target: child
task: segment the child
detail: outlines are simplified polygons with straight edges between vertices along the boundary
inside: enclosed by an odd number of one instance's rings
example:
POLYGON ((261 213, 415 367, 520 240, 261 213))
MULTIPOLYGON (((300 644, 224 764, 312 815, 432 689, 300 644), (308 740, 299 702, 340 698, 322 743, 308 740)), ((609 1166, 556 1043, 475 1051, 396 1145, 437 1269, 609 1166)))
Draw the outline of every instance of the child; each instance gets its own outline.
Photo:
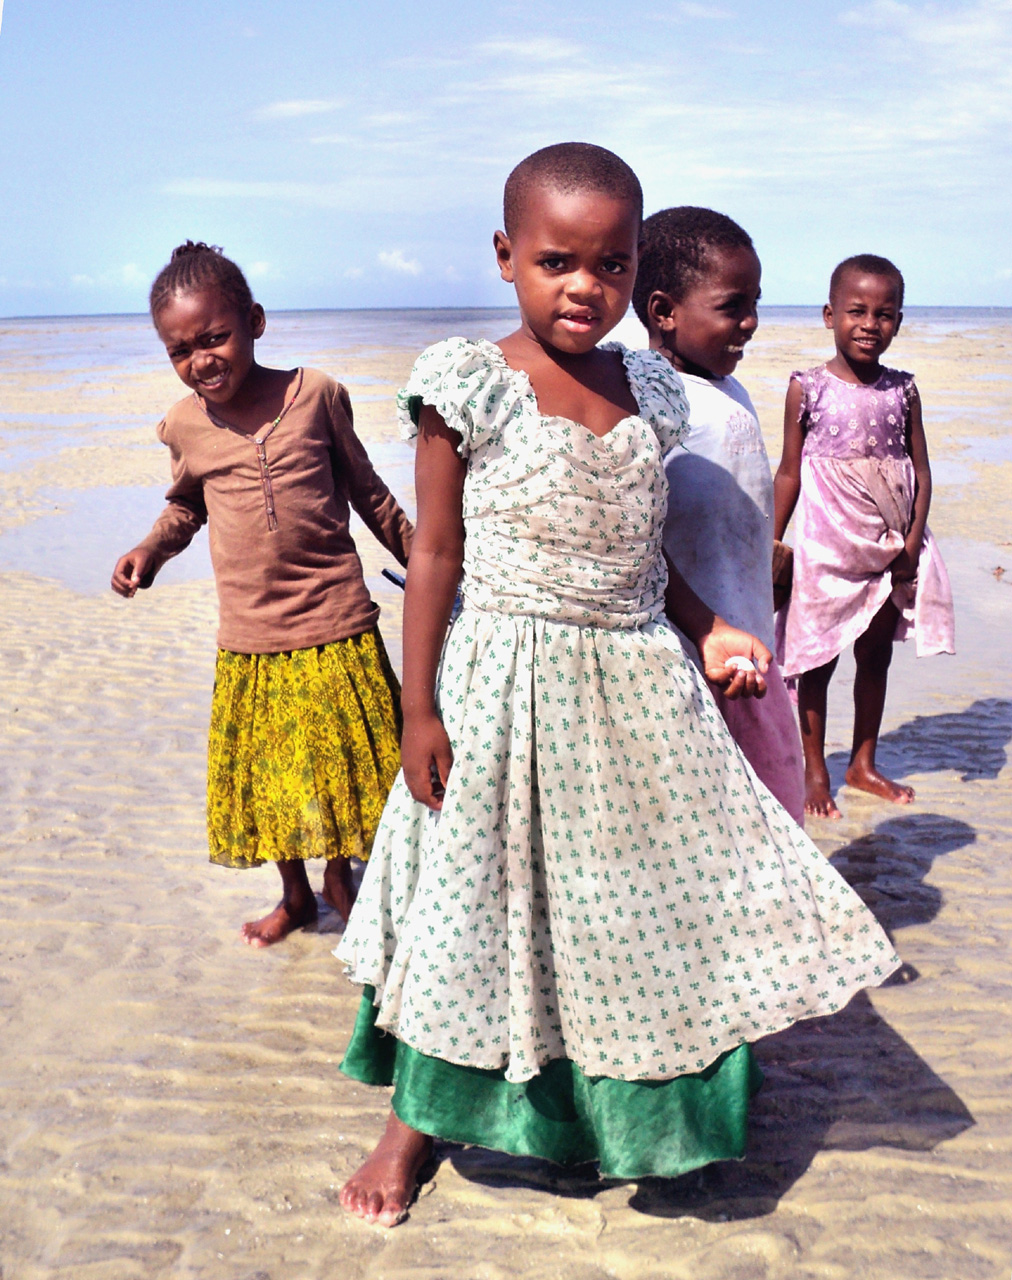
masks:
MULTIPOLYGON (((650 346, 669 359, 681 375, 689 407, 689 431, 664 460, 669 492, 663 547, 687 583, 719 615, 773 647, 773 479, 755 411, 746 389, 732 376, 756 328, 761 266, 748 234, 730 218, 706 208, 681 207, 661 211, 645 221, 633 301, 638 315, 648 331, 650 346)), ((717 705, 743 754, 761 779, 800 825, 804 820, 804 779, 801 746, 793 705, 775 662, 770 662, 765 700, 718 698, 717 705)))
POLYGON ((746 1105, 759 1080, 747 1040, 843 1004, 858 986, 880 981, 899 963, 871 915, 743 764, 702 680, 664 616, 666 610, 697 646, 707 674, 732 696, 761 693, 768 652, 761 642, 715 617, 662 560, 661 541, 667 496, 661 460, 684 431, 686 409, 678 376, 661 355, 596 345, 626 311, 636 270, 642 199, 636 175, 610 151, 576 142, 546 148, 523 160, 506 182, 504 226, 494 239, 501 276, 516 287, 522 326, 499 344, 453 338, 423 352, 399 401, 404 427, 417 438, 418 529, 407 576, 402 771, 390 795, 360 896, 337 954, 366 990, 343 1070, 366 1083, 394 1084, 393 1111, 377 1148, 340 1194, 346 1210, 389 1226, 405 1215, 433 1136, 569 1163, 595 1160, 609 1177, 669 1175, 744 1152, 746 1105), (444 643, 445 628, 462 568, 464 607, 444 643))
POLYGON ((904 283, 898 268, 885 258, 864 254, 842 261, 833 272, 823 322, 833 333, 837 353, 825 366, 792 374, 786 400, 783 454, 775 480, 776 538, 782 539, 796 504, 794 585, 789 605, 781 614, 785 677, 798 677, 798 703, 805 762, 806 812, 835 819, 841 814, 832 797, 824 753, 827 689, 841 651, 853 641, 856 665, 854 735, 846 780, 849 785, 903 805, 914 800, 914 790, 890 780, 876 769, 875 755, 893 643, 914 632, 918 656, 955 651, 952 599, 946 570, 926 524, 931 495, 931 479, 919 396, 911 374, 883 367, 879 361, 901 326, 904 283))
POLYGON ((383 804, 399 763, 397 688, 376 624, 379 610, 370 599, 349 527, 349 502, 400 564, 407 560, 413 528, 375 471, 353 429, 348 392, 325 375, 309 369, 277 370, 256 364, 254 346, 267 322, 240 269, 215 248, 189 241, 176 249, 150 291, 151 316, 174 368, 192 394, 175 404, 157 430, 171 451, 173 481, 165 509, 144 541, 117 561, 111 587, 127 599, 148 585, 164 562, 183 550, 206 519, 220 608, 219 646, 210 724, 207 819, 212 862, 237 868, 276 862, 283 883, 283 899, 271 913, 241 929, 246 943, 263 948, 316 919, 317 907, 303 859, 325 857, 323 898, 346 918, 354 898, 349 857, 367 858, 383 804))

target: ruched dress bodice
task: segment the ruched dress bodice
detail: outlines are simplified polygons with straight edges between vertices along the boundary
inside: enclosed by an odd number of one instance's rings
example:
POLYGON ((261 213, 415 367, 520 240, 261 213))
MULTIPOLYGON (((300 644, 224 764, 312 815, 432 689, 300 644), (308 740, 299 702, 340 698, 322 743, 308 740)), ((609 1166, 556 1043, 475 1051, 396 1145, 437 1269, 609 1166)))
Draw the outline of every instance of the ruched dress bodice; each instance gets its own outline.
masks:
POLYGON ((509 367, 498 348, 489 342, 452 339, 429 350, 419 360, 399 401, 405 435, 414 436, 421 402, 434 403, 449 427, 461 435, 460 451, 469 463, 463 498, 465 542, 462 594, 466 608, 546 618, 552 621, 609 628, 635 627, 662 617, 666 572, 660 549, 667 499, 667 484, 660 461, 684 433, 687 410, 679 379, 656 353, 623 351, 624 366, 641 414, 627 416, 602 438, 567 418, 541 415, 527 375, 509 367))

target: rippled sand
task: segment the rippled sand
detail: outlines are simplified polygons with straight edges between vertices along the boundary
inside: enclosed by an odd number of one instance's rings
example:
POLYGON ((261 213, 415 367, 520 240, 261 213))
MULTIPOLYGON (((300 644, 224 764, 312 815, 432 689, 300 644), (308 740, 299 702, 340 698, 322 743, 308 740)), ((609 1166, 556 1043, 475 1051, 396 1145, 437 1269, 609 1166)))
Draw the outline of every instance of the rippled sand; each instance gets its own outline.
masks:
MULTIPOLYGON (((346 1219, 336 1204, 338 1188, 375 1141, 388 1099, 337 1074, 358 999, 332 958, 334 917, 265 953, 241 946, 237 926, 275 899, 275 871, 233 873, 207 864, 201 825, 205 734, 214 651, 215 594, 205 577, 164 584, 129 603, 82 584, 103 530, 73 522, 73 493, 112 485, 126 497, 165 480, 168 460, 149 427, 178 392, 170 373, 91 367, 54 372, 0 359, 0 542, 34 531, 0 575, 0 691, 2 822, 0 1264, 4 1280, 179 1278, 555 1280, 853 1280, 1006 1280, 1012 1270, 1012 1022, 1012 802, 1010 798, 1012 561, 1007 420, 1010 332, 919 336, 913 327, 894 348, 895 362, 918 372, 938 481, 932 522, 955 581, 959 656, 917 662, 907 647, 897 650, 882 747, 883 763, 918 789, 914 807, 898 809, 842 788, 843 822, 812 824, 813 836, 891 930, 906 964, 901 981, 857 999, 838 1017, 800 1025, 757 1046, 768 1079, 755 1104, 749 1159, 674 1181, 600 1185, 589 1173, 448 1147, 405 1226, 387 1233, 346 1219), (47 538, 62 551, 45 564, 47 538)), ((753 392, 775 457, 785 374, 826 353, 820 332, 783 324, 763 331, 741 373, 753 392)), ((384 395, 405 373, 411 354, 394 350, 319 362, 368 394, 384 395)), ((844 663, 831 691, 833 771, 840 780, 851 726, 844 663)), ((363 433, 380 443, 395 438, 386 401, 364 402, 363 433)), ((398 595, 384 592, 384 633, 399 653, 398 595)), ((388 444, 381 448, 397 491, 408 495, 411 475, 388 444)), ((382 552, 362 543, 371 580, 381 587, 382 552)))

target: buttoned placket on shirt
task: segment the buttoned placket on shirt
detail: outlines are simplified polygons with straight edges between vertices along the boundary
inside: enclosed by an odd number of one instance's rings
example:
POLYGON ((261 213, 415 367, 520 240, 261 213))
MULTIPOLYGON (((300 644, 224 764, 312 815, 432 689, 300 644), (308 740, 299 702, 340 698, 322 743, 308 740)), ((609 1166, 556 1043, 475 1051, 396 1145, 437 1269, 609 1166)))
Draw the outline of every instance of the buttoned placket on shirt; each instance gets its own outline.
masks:
POLYGON ((301 390, 303 378, 303 371, 300 367, 295 388, 291 398, 276 418, 263 430, 254 437, 215 415, 205 402, 194 392, 194 398, 211 422, 217 427, 229 430, 255 446, 264 499, 268 530, 273 533, 278 528, 269 463, 266 450, 266 441, 281 422, 296 401, 301 390))

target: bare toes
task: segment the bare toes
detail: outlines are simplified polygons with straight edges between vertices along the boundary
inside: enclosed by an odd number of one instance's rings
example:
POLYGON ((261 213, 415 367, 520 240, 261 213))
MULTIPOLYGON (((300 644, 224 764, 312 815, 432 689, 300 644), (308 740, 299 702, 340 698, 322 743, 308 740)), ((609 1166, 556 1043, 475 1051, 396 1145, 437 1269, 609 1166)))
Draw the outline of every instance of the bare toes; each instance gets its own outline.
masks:
POLYGON ((268 947, 281 941, 291 932, 312 922, 316 917, 315 903, 299 912, 291 910, 282 902, 270 913, 257 921, 247 922, 241 927, 241 937, 246 944, 258 948, 268 947))

